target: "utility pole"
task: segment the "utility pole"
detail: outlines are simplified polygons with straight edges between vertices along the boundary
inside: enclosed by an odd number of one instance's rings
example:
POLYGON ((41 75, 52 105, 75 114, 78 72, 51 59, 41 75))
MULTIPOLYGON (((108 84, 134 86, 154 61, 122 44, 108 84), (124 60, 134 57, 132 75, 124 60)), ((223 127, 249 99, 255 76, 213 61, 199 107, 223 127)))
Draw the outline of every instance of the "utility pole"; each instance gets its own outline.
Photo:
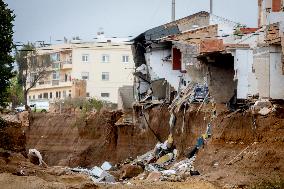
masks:
POLYGON ((175 0, 172 0, 172 21, 175 21, 175 0))
POLYGON ((213 0, 210 0, 210 14, 213 14, 213 0))

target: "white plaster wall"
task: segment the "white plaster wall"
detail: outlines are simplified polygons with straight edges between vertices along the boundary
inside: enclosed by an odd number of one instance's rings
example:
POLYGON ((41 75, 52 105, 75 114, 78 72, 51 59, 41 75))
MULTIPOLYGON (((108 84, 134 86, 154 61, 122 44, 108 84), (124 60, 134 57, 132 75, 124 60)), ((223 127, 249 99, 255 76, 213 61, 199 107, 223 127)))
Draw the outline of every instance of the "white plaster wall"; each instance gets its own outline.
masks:
POLYGON ((80 48, 74 48, 72 55, 73 66, 72 73, 72 78, 81 79, 81 72, 89 72, 89 78, 87 81, 87 91, 91 97, 95 97, 99 99, 110 101, 117 104, 118 98, 118 88, 124 85, 133 85, 133 79, 134 63, 130 46, 123 46, 119 47, 115 47, 93 48, 88 49, 80 48), (109 63, 102 63, 102 57, 103 53, 109 55, 110 59, 109 63), (109 72, 109 81, 102 81, 102 72, 109 72), (89 54, 89 61, 86 63, 82 61, 82 54, 89 54), (122 55, 129 55, 129 63, 122 63, 122 55), (102 98, 100 93, 110 93, 110 98, 102 98))
POLYGON ((274 46, 276 47, 271 47, 270 52, 270 97, 273 99, 284 99, 284 76, 282 72, 281 52, 281 47, 279 46, 274 46))
POLYGON ((150 74, 151 74, 151 80, 154 80, 160 78, 165 78, 170 84, 172 86, 177 90, 179 85, 179 76, 182 76, 182 73, 178 70, 172 70, 172 65, 171 61, 162 61, 162 59, 171 54, 171 50, 153 50, 155 51, 145 53, 145 55, 150 74))
POLYGON ((238 79, 237 88, 237 98, 240 99, 247 99, 248 95, 253 95, 257 94, 257 80, 255 75, 253 72, 253 51, 248 49, 246 50, 236 50, 235 57, 234 66, 236 74, 236 78, 238 79))

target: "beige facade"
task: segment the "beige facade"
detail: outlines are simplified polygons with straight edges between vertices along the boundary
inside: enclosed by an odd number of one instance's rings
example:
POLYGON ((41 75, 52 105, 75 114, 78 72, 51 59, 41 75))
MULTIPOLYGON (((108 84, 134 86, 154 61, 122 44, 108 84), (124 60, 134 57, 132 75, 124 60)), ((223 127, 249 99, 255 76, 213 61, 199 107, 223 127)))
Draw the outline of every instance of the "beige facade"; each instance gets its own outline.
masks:
POLYGON ((91 42, 93 43, 84 43, 80 42, 57 45, 53 45, 48 47, 37 49, 41 53, 46 53, 50 55, 53 62, 51 67, 45 78, 38 82, 36 86, 31 89, 28 94, 28 100, 33 100, 45 98, 52 100, 59 99, 63 99, 69 97, 93 97, 110 102, 117 103, 118 99, 118 88, 125 85, 133 85, 133 76, 132 74, 134 66, 130 45, 123 43, 113 43, 110 41, 107 42, 99 43, 91 42), (86 81, 86 85, 73 85, 75 80, 79 81, 84 80, 86 81))

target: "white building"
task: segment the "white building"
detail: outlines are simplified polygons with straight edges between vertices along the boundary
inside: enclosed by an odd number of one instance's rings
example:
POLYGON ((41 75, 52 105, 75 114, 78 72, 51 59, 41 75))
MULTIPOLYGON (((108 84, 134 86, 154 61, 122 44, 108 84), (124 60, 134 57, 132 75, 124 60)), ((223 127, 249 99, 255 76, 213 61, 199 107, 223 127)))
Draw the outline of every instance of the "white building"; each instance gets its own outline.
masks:
POLYGON ((38 49, 39 51, 50 55, 54 61, 49 73, 43 80, 39 81, 37 85, 29 91, 28 98, 29 100, 46 98, 51 100, 58 99, 62 99, 68 97, 86 96, 117 103, 118 99, 118 87, 133 85, 133 74, 134 64, 131 51, 131 46, 125 42, 120 42, 117 38, 115 43, 110 40, 101 40, 97 42, 84 42, 77 40, 65 44, 53 45, 38 49), (75 96, 72 87, 72 83, 77 80, 86 80, 86 92, 82 91, 83 95, 80 95, 80 90, 75 96))

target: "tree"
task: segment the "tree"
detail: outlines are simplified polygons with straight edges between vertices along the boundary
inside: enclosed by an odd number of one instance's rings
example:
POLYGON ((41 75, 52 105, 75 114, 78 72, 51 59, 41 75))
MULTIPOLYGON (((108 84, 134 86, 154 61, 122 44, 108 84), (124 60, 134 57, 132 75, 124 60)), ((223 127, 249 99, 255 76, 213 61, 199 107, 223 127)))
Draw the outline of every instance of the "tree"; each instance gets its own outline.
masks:
POLYGON ((22 87, 19 83, 18 80, 18 75, 14 76, 11 80, 10 86, 7 91, 8 91, 9 96, 8 100, 10 101, 8 102, 12 102, 12 109, 13 109, 18 105, 24 102, 23 92, 22 87))
POLYGON ((8 93, 7 90, 10 84, 10 79, 14 76, 13 69, 13 63, 14 61, 12 56, 11 55, 12 50, 14 46, 13 43, 13 23, 15 16, 13 13, 2 0, 0 0, 0 106, 5 106, 7 102, 8 93))
POLYGON ((34 45, 29 43, 24 45, 23 45, 22 49, 17 51, 15 57, 19 72, 18 76, 18 80, 19 84, 23 87, 24 103, 26 106, 27 104, 27 96, 29 91, 34 87, 35 87, 38 82, 46 77, 48 73, 48 71, 51 65, 51 61, 50 56, 49 54, 41 54, 37 53, 37 51, 34 45))

